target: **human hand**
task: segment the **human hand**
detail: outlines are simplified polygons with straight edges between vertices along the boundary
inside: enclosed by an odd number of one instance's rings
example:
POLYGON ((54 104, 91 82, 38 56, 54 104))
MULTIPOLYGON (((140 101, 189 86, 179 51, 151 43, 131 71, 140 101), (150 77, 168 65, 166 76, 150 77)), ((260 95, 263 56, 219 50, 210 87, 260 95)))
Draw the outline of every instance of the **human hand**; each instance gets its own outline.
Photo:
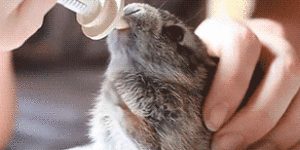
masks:
POLYGON ((0 23, 1 21, 0 28, 0 53, 10 51, 19 47, 32 35, 40 28, 43 22, 44 15, 56 4, 56 0, 9 0, 11 1, 4 0, 0 0, 0 23))
POLYGON ((12 132, 14 119, 15 105, 14 95, 15 95, 13 80, 12 58, 10 51, 19 47, 33 34, 39 29, 43 22, 43 18, 46 13, 51 7, 55 5, 56 1, 54 0, 0 0, 0 65, 0 149, 4 148, 4 146, 8 140, 12 132))
POLYGON ((245 148, 256 141, 263 138, 262 142, 255 144, 252 148, 257 148, 263 145, 268 146, 275 145, 281 149, 286 149, 296 144, 300 139, 299 95, 293 99, 299 89, 300 82, 299 75, 300 71, 299 64, 299 57, 288 41, 285 40, 281 26, 272 21, 264 19, 259 19, 249 20, 243 23, 238 22, 228 18, 207 19, 197 28, 195 32, 203 41, 207 45, 209 54, 220 58, 220 60, 215 77, 203 108, 203 113, 204 121, 208 128, 213 131, 217 131, 214 136, 212 145, 212 149, 240 149, 245 148), (238 113, 236 110, 240 104, 248 88, 255 66, 259 59, 265 64, 266 74, 247 104, 238 113))

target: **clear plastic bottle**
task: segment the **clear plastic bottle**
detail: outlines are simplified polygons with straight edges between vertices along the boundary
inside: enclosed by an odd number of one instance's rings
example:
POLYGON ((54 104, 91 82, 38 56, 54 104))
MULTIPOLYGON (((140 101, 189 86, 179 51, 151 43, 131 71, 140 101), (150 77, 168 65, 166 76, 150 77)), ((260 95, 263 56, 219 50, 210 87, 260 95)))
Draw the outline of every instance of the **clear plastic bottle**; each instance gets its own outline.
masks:
POLYGON ((61 4, 65 7, 75 12, 76 12, 76 17, 78 22, 82 27, 83 33, 88 37, 94 40, 102 39, 103 38, 109 34, 114 28, 123 29, 128 27, 128 24, 123 20, 121 18, 123 11, 124 4, 124 0, 57 0, 57 3, 61 4))

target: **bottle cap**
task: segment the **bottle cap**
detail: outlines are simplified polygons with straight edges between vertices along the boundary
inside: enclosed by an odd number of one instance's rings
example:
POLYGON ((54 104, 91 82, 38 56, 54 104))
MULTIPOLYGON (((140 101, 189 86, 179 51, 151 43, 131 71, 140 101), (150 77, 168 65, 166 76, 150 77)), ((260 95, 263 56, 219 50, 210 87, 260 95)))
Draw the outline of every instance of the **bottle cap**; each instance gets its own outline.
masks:
POLYGON ((98 40, 103 38, 107 36, 114 28, 123 29, 127 28, 129 27, 127 23, 123 20, 122 21, 121 17, 123 13, 124 4, 124 0, 95 0, 91 6, 87 9, 81 13, 77 13, 77 16, 76 16, 78 23, 82 25, 82 30, 85 35, 90 38, 94 40, 98 40))

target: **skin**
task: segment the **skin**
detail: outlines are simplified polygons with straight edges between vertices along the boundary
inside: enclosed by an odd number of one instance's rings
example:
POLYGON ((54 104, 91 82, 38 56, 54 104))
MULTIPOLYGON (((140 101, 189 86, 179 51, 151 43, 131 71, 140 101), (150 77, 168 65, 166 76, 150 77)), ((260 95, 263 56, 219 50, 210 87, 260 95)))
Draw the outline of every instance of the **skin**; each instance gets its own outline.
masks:
MULTIPOLYGON (((210 54, 220 58, 220 64, 211 89, 206 100, 204 111, 204 120, 208 128, 213 131, 217 131, 213 140, 212 149, 240 149, 245 148, 251 145, 250 149, 288 149, 292 147, 299 147, 300 132, 299 127, 300 122, 299 117, 299 105, 300 97, 295 95, 299 92, 299 87, 300 83, 299 78, 300 71, 299 64, 299 44, 289 41, 299 41, 299 36, 293 36, 297 30, 293 30, 284 28, 291 24, 299 26, 299 18, 294 17, 295 11, 291 12, 292 6, 300 6, 296 4, 282 2, 276 4, 281 5, 284 9, 278 14, 265 12, 265 7, 258 6, 257 15, 263 17, 268 17, 264 14, 272 15, 276 21, 268 19, 248 19, 244 16, 235 15, 235 13, 229 12, 224 12, 222 16, 214 14, 197 28, 196 34, 201 37, 208 46, 210 54), (254 93, 245 107, 238 112, 235 112, 243 97, 248 87, 253 68, 258 59, 265 63, 266 74, 254 93), (289 21, 274 17, 285 13, 289 21), (293 37, 288 40, 287 37, 293 37), (257 36, 258 40, 254 37, 257 36)), ((272 7, 278 8, 276 5, 272 7)))
MULTIPOLYGON (((269 17, 276 20, 280 24, 266 19, 258 19, 237 21, 230 19, 225 20, 216 18, 212 20, 208 19, 197 28, 196 34, 201 37, 208 46, 210 54, 221 58, 220 66, 218 69, 212 88, 208 97, 210 103, 206 103, 204 109, 205 122, 212 131, 217 131, 213 143, 213 148, 217 149, 238 149, 247 146, 255 142, 251 148, 263 149, 270 148, 285 149, 292 148, 296 149, 300 147, 299 141, 300 137, 299 130, 300 119, 299 117, 300 103, 299 90, 299 57, 300 52, 298 42, 292 41, 300 41, 299 36, 293 36, 299 27, 300 19, 290 13, 288 20, 273 18, 279 14, 263 12, 266 10, 261 9, 261 17, 269 17), (264 52, 261 58, 267 65, 267 73, 262 82, 250 100, 248 105, 239 112, 234 113, 241 100, 249 84, 249 77, 253 71, 253 65, 259 58, 260 52, 264 52), (289 28, 289 23, 295 25, 295 28, 289 28), (237 32, 229 32, 221 29, 229 29, 237 32), (218 41, 217 36, 227 34, 227 36, 221 36, 218 41), (254 34, 258 37, 259 41, 255 38, 254 34), (245 58, 245 54, 251 54, 245 58), (206 31, 211 31, 209 35, 206 31), (261 46, 266 47, 261 50, 261 46), (234 63, 228 60, 234 60, 234 63), (229 71, 228 68, 234 68, 229 71), (231 92, 235 94, 226 94, 231 92), (213 32, 217 30, 221 32, 213 32), (235 87, 234 91, 231 87, 235 87), (211 28, 214 26, 218 28, 211 28)), ((16 107, 14 98, 12 65, 11 60, 11 51, 19 47, 34 33, 39 29, 42 24, 44 15, 55 5, 55 0, 18 0, 10 1, 0 0, 1 13, 0 20, 0 46, 0 95, 0 148, 4 145, 11 133, 13 126, 14 111, 16 107)), ((300 9, 294 9, 298 11, 292 13, 299 14, 300 9)), ((291 10, 285 7, 282 11, 291 10)), ((283 6, 283 2, 277 3, 283 6)), ((298 6, 294 4, 289 4, 292 6, 298 6)))
POLYGON ((0 88, 0 148, 4 147, 5 144, 8 140, 13 130, 14 124, 13 124, 16 107, 15 99, 14 92, 15 94, 14 85, 14 75, 12 65, 12 55, 11 51, 19 47, 33 34, 40 28, 43 22, 43 18, 46 13, 56 4, 56 0, 15 0, 11 1, 1 0, 0 3, 0 8, 1 12, 0 19, 0 27, 0 88))
MULTIPOLYGON (((299 58, 295 50, 284 37, 280 37, 280 33, 268 33, 267 30, 271 26, 279 27, 274 22, 267 20, 250 20, 245 22, 250 28, 244 27, 245 32, 239 33, 243 30, 238 30, 238 35, 232 39, 228 38, 226 40, 238 41, 231 44, 225 47, 215 44, 221 41, 212 42, 215 38, 205 37, 207 42, 213 50, 211 54, 220 57, 221 62, 211 89, 206 101, 204 109, 204 117, 206 125, 213 131, 217 131, 214 138, 213 149, 237 149, 244 148, 265 136, 269 136, 273 137, 281 132, 286 132, 288 128, 292 128, 293 134, 295 138, 291 138, 292 144, 296 144, 299 139, 299 121, 299 117, 294 114, 299 114, 299 106, 293 106, 297 103, 293 101, 299 101, 299 97, 293 98, 299 90, 299 58), (259 53, 260 51, 266 64, 266 75, 250 99, 247 105, 237 113, 234 112, 240 103, 249 84, 250 78, 255 64, 258 59, 259 53), (261 49, 258 42, 256 41, 249 28, 256 34, 262 45, 266 48, 261 49), (291 111, 286 112, 290 119, 287 120, 281 117, 287 109, 291 111), (271 131, 277 134, 271 133, 267 134, 275 126, 278 128, 271 131), (232 64, 226 58, 230 58, 236 63, 232 64), (293 114, 294 118, 290 117, 289 113, 293 114), (285 125, 282 125, 282 119, 285 125), (254 28, 259 26, 261 28, 254 28)), ((215 20, 208 20, 198 29, 200 36, 208 35, 214 37, 222 31, 228 32, 223 27, 214 35, 204 34, 214 25, 219 25, 224 23, 224 21, 217 23, 220 19, 215 20)), ((278 140, 277 141, 286 149, 294 145, 289 145, 278 140)), ((282 134, 276 138, 282 139, 282 137, 291 136, 282 134)), ((231 29, 235 23, 230 24, 231 29)))
POLYGON ((13 123, 15 107, 15 101, 13 85, 13 80, 12 71, 11 54, 7 52, 0 54, 0 105, 0 127, 1 125, 0 132, 0 148, 3 147, 5 142, 7 142, 7 141, 10 136, 13 129, 13 123))

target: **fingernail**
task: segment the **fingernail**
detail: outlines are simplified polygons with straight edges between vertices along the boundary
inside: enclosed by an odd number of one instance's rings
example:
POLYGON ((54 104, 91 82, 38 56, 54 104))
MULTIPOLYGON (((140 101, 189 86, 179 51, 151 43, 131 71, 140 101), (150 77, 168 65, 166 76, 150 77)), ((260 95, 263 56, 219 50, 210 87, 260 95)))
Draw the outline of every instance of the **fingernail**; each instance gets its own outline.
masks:
POLYGON ((228 104, 223 102, 224 103, 220 103, 211 108, 209 112, 208 111, 208 116, 206 121, 205 122, 206 125, 209 130, 213 131, 217 131, 224 122, 227 116, 228 112, 229 106, 228 104))
POLYGON ((212 150, 240 150, 245 148, 245 141, 242 135, 240 134, 235 134, 232 133, 228 134, 224 134, 220 136, 216 137, 211 146, 212 150))

